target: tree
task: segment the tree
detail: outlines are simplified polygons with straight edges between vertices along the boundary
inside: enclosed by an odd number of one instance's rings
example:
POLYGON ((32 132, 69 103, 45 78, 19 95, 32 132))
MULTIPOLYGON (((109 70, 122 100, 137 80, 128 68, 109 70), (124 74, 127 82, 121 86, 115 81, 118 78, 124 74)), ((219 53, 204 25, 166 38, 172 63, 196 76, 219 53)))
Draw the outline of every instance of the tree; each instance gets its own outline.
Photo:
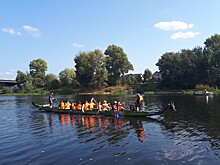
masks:
POLYGON ((82 52, 74 58, 74 60, 76 64, 75 66, 76 70, 76 76, 77 80, 82 87, 91 88, 98 88, 102 87, 106 85, 107 77, 107 71, 104 64, 105 64, 105 61, 103 53, 99 50, 93 50, 95 51, 86 52, 82 52))
POLYGON ((65 68, 64 70, 59 73, 59 79, 62 85, 65 86, 72 86, 70 85, 75 86, 76 84, 76 76, 75 69, 65 68))
POLYGON ((32 84, 32 79, 29 73, 27 72, 28 73, 24 73, 18 70, 17 73, 16 80, 18 85, 19 91, 20 92, 29 92, 33 91, 34 87, 32 84))
POLYGON ((129 70, 133 70, 133 66, 132 65, 129 61, 127 56, 124 52, 123 49, 115 45, 111 45, 105 50, 104 54, 106 55, 106 68, 108 72, 108 84, 111 85, 116 85, 120 83, 121 77, 123 75, 126 73, 128 73, 129 70))
POLYGON ((16 80, 19 88, 21 88, 21 86, 23 86, 27 84, 29 80, 28 75, 24 73, 19 70, 17 72, 16 80))
POLYGON ((51 74, 47 74, 45 77, 45 86, 50 87, 51 87, 51 83, 55 80, 59 81, 58 80, 58 79, 56 75, 49 73, 51 74))
POLYGON ((210 37, 211 38, 206 39, 205 43, 204 41, 205 46, 204 51, 207 56, 208 57, 210 58, 211 56, 211 61, 209 65, 209 72, 210 76, 211 84, 214 85, 220 86, 220 35, 216 34, 215 35, 210 37))
POLYGON ((152 76, 152 72, 147 68, 148 69, 145 69, 143 76, 144 82, 148 81, 152 76))
POLYGON ((37 86, 35 87, 40 87, 44 86, 44 82, 47 69, 47 63, 43 60, 39 58, 39 59, 34 60, 30 62, 29 66, 30 72, 30 74, 33 79, 33 85, 37 86))

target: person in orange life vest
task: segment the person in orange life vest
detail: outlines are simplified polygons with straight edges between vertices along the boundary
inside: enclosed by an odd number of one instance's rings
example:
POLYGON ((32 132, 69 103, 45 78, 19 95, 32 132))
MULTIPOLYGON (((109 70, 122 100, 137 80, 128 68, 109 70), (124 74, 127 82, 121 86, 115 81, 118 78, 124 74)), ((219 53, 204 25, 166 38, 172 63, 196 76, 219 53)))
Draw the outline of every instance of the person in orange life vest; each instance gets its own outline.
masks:
POLYGON ((89 107, 90 109, 88 101, 86 101, 83 106, 83 108, 86 112, 86 110, 90 110, 89 107))
POLYGON ((76 105, 73 101, 71 104, 71 110, 76 110, 76 105))
POLYGON ((60 101, 59 108, 60 109, 64 109, 65 107, 65 105, 63 101, 60 101))
POLYGON ((102 103, 103 111, 110 110, 109 104, 108 104, 106 100, 105 99, 103 105, 102 103))
POLYGON ((65 109, 70 109, 71 104, 70 103, 67 99, 67 101, 65 105, 65 109))
MULTIPOLYGON (((92 98, 89 103, 89 109, 92 110, 96 108, 94 107, 98 104, 97 103, 94 99, 95 98, 92 98)), ((98 109, 97 107, 96 109, 98 109)))
POLYGON ((101 102, 99 102, 98 105, 98 111, 102 111, 102 107, 103 109, 101 102))
POLYGON ((143 98, 138 92, 136 99, 136 110, 139 111, 140 111, 143 100, 143 98))
POLYGON ((125 103, 123 102, 124 103, 120 103, 118 100, 118 109, 119 111, 123 111, 125 109, 122 105, 125 103))
POLYGON ((76 105, 76 109, 78 110, 82 110, 82 105, 80 101, 78 101, 78 103, 76 105))

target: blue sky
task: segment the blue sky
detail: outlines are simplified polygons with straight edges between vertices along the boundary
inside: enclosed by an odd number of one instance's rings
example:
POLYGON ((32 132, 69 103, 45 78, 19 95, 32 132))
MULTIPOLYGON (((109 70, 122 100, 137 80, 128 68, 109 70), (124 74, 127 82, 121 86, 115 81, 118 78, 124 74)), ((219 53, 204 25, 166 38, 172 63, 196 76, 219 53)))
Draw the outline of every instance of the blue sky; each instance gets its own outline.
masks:
POLYGON ((23 72, 29 71, 29 65, 31 61, 40 58, 46 61, 48 66, 47 73, 52 73, 56 75, 66 68, 74 68, 74 57, 81 51, 92 51, 96 49, 100 49, 104 52, 109 45, 114 44, 121 47, 127 55, 129 60, 134 67, 133 73, 143 73, 146 68, 154 72, 158 70, 156 63, 163 54, 170 51, 175 52, 179 51, 184 48, 191 49, 197 46, 204 46, 204 41, 208 38, 215 34, 220 34, 220 12, 219 8, 220 4, 220 0, 191 0, 189 1, 175 0, 95 0, 0 0, 0 59, 1 63, 0 68, 0 78, 16 78, 17 69, 23 72))

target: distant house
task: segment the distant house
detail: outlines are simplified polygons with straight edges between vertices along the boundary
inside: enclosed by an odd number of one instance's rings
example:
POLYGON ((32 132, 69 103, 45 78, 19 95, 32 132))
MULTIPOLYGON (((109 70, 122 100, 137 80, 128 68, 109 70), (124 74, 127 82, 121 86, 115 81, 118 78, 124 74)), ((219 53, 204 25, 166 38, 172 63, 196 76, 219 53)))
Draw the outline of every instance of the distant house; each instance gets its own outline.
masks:
POLYGON ((157 71, 152 75, 152 79, 153 78, 157 81, 161 81, 162 79, 162 74, 158 71, 157 71))
POLYGON ((15 89, 13 88, 17 87, 17 81, 13 79, 10 79, 0 78, 0 89, 5 86, 10 88, 11 89, 15 89))

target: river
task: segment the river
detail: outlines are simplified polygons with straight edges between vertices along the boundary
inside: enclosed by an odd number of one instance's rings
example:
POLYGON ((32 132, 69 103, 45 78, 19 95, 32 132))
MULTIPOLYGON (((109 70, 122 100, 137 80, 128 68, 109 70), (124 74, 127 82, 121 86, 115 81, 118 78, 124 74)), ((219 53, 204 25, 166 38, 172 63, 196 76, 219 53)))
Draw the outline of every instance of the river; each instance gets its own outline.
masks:
MULTIPOLYGON (((90 165, 114 165, 131 165, 136 164, 140 165, 153 164, 159 165, 164 164, 174 165, 181 164, 193 164, 203 165, 210 164, 214 165, 220 164, 220 96, 207 97, 203 96, 185 95, 144 95, 145 106, 149 109, 163 109, 171 100, 175 103, 177 111, 175 112, 168 111, 162 116, 157 116, 137 118, 133 117, 127 118, 121 117, 117 118, 115 117, 71 115, 67 114, 63 115, 52 113, 41 112, 32 106, 31 102, 42 103, 47 103, 49 96, 0 96, 0 164, 12 165, 51 165, 59 164, 90 165)), ((110 102, 117 100, 124 101, 127 108, 135 99, 135 95, 121 95, 117 96, 101 95, 74 95, 54 96, 59 99, 80 100, 82 101, 89 100, 93 97, 98 101, 108 100, 110 102)))

